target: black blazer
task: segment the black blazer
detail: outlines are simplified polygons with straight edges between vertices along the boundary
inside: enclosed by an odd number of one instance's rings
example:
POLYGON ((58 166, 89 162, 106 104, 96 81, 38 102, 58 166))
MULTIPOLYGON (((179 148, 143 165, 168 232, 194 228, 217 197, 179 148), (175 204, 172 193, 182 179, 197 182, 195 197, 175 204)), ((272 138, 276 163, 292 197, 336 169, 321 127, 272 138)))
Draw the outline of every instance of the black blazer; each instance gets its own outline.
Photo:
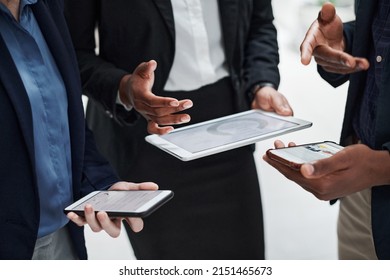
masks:
MULTIPOLYGON (((356 21, 344 24, 344 31, 348 48, 347 51, 355 56, 364 57, 368 58, 372 40, 371 29, 373 17, 377 7, 377 1, 365 0, 356 1, 356 21)), ((372 226, 376 253, 380 259, 390 259, 390 186, 382 186, 372 188, 372 226)), ((354 136, 352 124, 353 118, 359 104, 364 91, 367 72, 360 72, 350 75, 338 75, 327 73, 322 68, 318 68, 320 73, 328 82, 334 86, 338 86, 347 81, 350 82, 341 137, 341 144, 346 145, 351 144, 351 140, 354 136)), ((390 60, 386 59, 381 63, 384 63, 383 77, 380 86, 380 93, 377 104, 377 115, 375 135, 376 137, 375 149, 385 149, 390 151, 390 127, 389 123, 390 117, 390 60)), ((390 48, 383 56, 390 57, 390 48)))
MULTIPOLYGON (((138 0, 133 1, 113 0, 65 0, 65 12, 79 60, 84 88, 84 92, 87 96, 101 104, 108 116, 113 116, 116 120, 121 121, 115 103, 120 79, 126 74, 132 72, 139 63, 153 59, 158 62, 153 91, 157 95, 161 94, 168 77, 173 62, 175 49, 175 36, 173 12, 170 0, 138 0), (95 56, 94 30, 97 23, 100 31, 99 57, 95 56)), ((280 78, 277 66, 279 62, 278 49, 276 38, 277 34, 273 22, 273 14, 270 0, 219 0, 220 11, 226 58, 232 82, 236 91, 237 110, 241 111, 249 108, 250 100, 247 94, 250 88, 257 83, 269 82, 278 87, 280 78)))
MULTIPOLYGON (((31 259, 37 236, 39 221, 39 201, 35 171, 33 128, 32 115, 28 97, 21 79, 3 39, 0 34, 0 55, 1 59, 0 68, 0 152, 1 156, 0 165, 0 259, 31 259)), ((66 87, 68 96, 68 111, 71 142, 72 174, 74 199, 77 199, 93 190, 106 187, 117 180, 111 168, 103 158, 98 154, 90 131, 86 129, 81 98, 81 90, 79 74, 75 54, 63 15, 63 8, 62 1, 52 0, 48 1, 40 0, 31 7, 58 66, 66 87)), ((69 226, 75 246, 80 258, 87 258, 82 228, 70 223, 69 226)))

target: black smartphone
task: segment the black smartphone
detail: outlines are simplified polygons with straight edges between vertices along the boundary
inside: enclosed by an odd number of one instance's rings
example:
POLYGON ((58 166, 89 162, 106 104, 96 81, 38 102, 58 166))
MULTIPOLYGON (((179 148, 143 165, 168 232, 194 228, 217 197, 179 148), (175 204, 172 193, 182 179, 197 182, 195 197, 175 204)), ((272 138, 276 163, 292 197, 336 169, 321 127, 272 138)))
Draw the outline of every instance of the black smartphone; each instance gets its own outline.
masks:
POLYGON ((325 142, 312 143, 277 149, 270 149, 266 152, 268 157, 281 163, 286 165, 295 170, 299 170, 302 164, 330 157, 344 148, 338 144, 334 142, 330 141, 323 141, 325 142))
POLYGON ((95 191, 75 202, 64 209, 64 213, 74 212, 80 216, 84 216, 84 208, 86 204, 91 204, 95 212, 104 211, 111 217, 146 217, 168 201, 173 197, 173 192, 170 190, 133 190, 129 191, 117 190, 119 191, 113 190, 109 191, 95 191))

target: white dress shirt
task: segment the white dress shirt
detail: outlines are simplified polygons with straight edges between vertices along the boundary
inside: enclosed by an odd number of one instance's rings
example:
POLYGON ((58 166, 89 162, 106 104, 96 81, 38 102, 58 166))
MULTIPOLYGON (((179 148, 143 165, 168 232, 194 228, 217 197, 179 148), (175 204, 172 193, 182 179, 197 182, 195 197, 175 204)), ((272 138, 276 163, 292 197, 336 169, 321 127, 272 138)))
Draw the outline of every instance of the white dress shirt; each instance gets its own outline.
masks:
POLYGON ((220 17, 217 0, 171 0, 174 15, 176 40, 174 61, 166 84, 164 90, 169 91, 174 91, 183 90, 187 91, 194 90, 206 85, 211 84, 229 75, 226 64, 221 28, 220 17))

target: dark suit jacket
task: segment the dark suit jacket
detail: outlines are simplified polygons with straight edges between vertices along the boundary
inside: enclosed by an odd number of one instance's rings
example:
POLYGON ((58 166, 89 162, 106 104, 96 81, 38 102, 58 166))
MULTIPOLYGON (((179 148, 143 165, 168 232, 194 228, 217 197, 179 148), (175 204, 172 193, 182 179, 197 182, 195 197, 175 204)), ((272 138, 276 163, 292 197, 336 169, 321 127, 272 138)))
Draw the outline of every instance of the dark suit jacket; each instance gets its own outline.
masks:
MULTIPOLYGON (((0 165, 0 259, 31 259, 37 236, 39 221, 39 201, 35 171, 33 128, 32 115, 28 97, 21 79, 2 37, 0 35, 0 55, 1 59, 0 70, 0 152, 1 156, 0 165)), ((64 80, 68 96, 68 110, 70 131, 73 184, 73 196, 77 199, 93 190, 106 187, 117 180, 111 168, 103 158, 98 154, 90 131, 86 129, 82 103, 80 81, 75 54, 63 15, 63 5, 61 1, 50 0, 50 1, 39 0, 37 4, 32 6, 34 14, 40 26, 64 80)), ((80 258, 87 258, 82 229, 70 222, 69 226, 74 243, 80 258)))
MULTIPOLYGON (((175 48, 175 36, 173 12, 170 0, 135 0, 131 1, 115 0, 106 1, 100 0, 65 0, 65 12, 79 61, 84 93, 94 102, 88 105, 87 118, 96 136, 99 147, 109 158, 118 163, 116 168, 123 168, 124 173, 132 166, 125 166, 119 156, 127 151, 128 161, 136 153, 140 142, 146 134, 146 122, 134 110, 129 114, 115 104, 120 80, 124 75, 132 72, 139 63, 153 59, 158 63, 153 91, 156 95, 161 95, 173 63, 175 48), (94 29, 97 23, 99 30, 99 56, 95 55, 94 29), (130 124, 136 124, 131 127, 122 127, 130 124), (112 144, 115 140, 116 148, 112 144)), ((247 110, 251 101, 248 93, 250 88, 257 83, 268 82, 278 86, 280 77, 277 66, 279 62, 278 48, 271 4, 271 0, 219 0, 219 4, 226 57, 231 80, 235 90, 235 102, 237 111, 247 110)))
MULTIPOLYGON (((372 21, 376 8, 377 2, 369 0, 361 0, 356 2, 356 21, 344 24, 344 30, 347 43, 347 51, 355 56, 368 58, 372 39, 371 31, 372 21)), ((380 259, 390 259, 390 186, 382 186, 372 188, 372 224, 374 240, 377 254, 380 259)), ((341 144, 346 145, 351 144, 351 140, 354 136, 352 124, 353 118, 364 92, 366 77, 367 72, 361 72, 350 75, 337 75, 328 73, 319 67, 320 74, 331 84, 336 87, 349 80, 350 84, 349 87, 341 138, 341 144)), ((390 117, 390 59, 384 59, 383 77, 380 86, 380 94, 377 103, 377 115, 375 135, 376 137, 375 149, 385 149, 390 151, 390 127, 389 123, 390 117)), ((389 57, 390 50, 387 50, 383 57, 389 57)))
MULTIPOLYGON (((99 100, 107 111, 115 112, 114 105, 120 79, 128 72, 132 72, 139 63, 152 59, 158 62, 154 91, 157 94, 161 93, 169 74, 173 62, 175 47, 175 37, 173 13, 170 0, 153 0, 131 1, 113 0, 109 1, 95 0, 65 0, 65 10, 68 22, 80 63, 85 92, 89 97, 99 100), (94 29, 98 22, 100 41, 99 49, 101 61, 95 56, 94 29)), ((273 19, 271 0, 219 0, 220 12, 221 16, 226 58, 233 83, 237 92, 237 99, 241 103, 246 101, 241 89, 247 90, 256 83, 269 82, 279 85, 279 74, 277 66, 279 60, 276 39, 276 31, 272 23, 273 19)))

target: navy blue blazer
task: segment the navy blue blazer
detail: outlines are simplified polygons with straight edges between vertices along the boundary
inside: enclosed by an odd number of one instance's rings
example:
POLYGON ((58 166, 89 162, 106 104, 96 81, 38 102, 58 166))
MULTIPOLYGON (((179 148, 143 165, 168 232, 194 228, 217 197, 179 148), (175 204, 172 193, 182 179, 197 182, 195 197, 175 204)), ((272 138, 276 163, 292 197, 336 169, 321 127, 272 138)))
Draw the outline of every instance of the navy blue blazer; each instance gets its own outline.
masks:
MULTIPOLYGON (((372 21, 377 5, 377 1, 366 0, 355 1, 356 21, 344 24, 344 33, 346 38, 347 48, 347 52, 359 57, 364 57, 368 58, 370 50, 370 43, 372 40, 371 31, 372 21)), ((377 186, 372 189, 372 227, 375 247, 377 255, 379 259, 390 259, 390 186, 377 186)), ((361 97, 364 91, 367 72, 361 72, 350 75, 338 75, 325 72, 322 68, 318 68, 322 77, 335 87, 340 85, 347 81, 350 82, 340 143, 346 145, 351 144, 354 133, 352 125, 353 118, 355 113, 358 108, 361 97)), ((381 149, 390 150, 390 127, 389 123, 390 117, 390 60, 385 58, 383 69, 383 78, 379 86, 380 92, 377 104, 377 116, 375 134, 376 138, 375 149, 381 149)), ((390 57, 390 50, 386 50, 385 57, 390 57)))
MULTIPOLYGON (((39 221, 39 201, 34 162, 34 148, 32 115, 28 97, 21 79, 2 37, 0 37, 0 156, 0 259, 31 259, 37 236, 39 221)), ((62 0, 40 0, 31 7, 58 66, 67 90, 71 148, 73 189, 73 197, 77 199, 93 190, 105 188, 118 180, 105 159, 100 156, 96 149, 92 134, 87 128, 85 124, 81 95, 81 85, 77 63, 67 26, 63 16, 63 5, 62 0)), ((80 258, 84 260, 87 256, 82 228, 70 222, 69 227, 74 244, 80 258)))

